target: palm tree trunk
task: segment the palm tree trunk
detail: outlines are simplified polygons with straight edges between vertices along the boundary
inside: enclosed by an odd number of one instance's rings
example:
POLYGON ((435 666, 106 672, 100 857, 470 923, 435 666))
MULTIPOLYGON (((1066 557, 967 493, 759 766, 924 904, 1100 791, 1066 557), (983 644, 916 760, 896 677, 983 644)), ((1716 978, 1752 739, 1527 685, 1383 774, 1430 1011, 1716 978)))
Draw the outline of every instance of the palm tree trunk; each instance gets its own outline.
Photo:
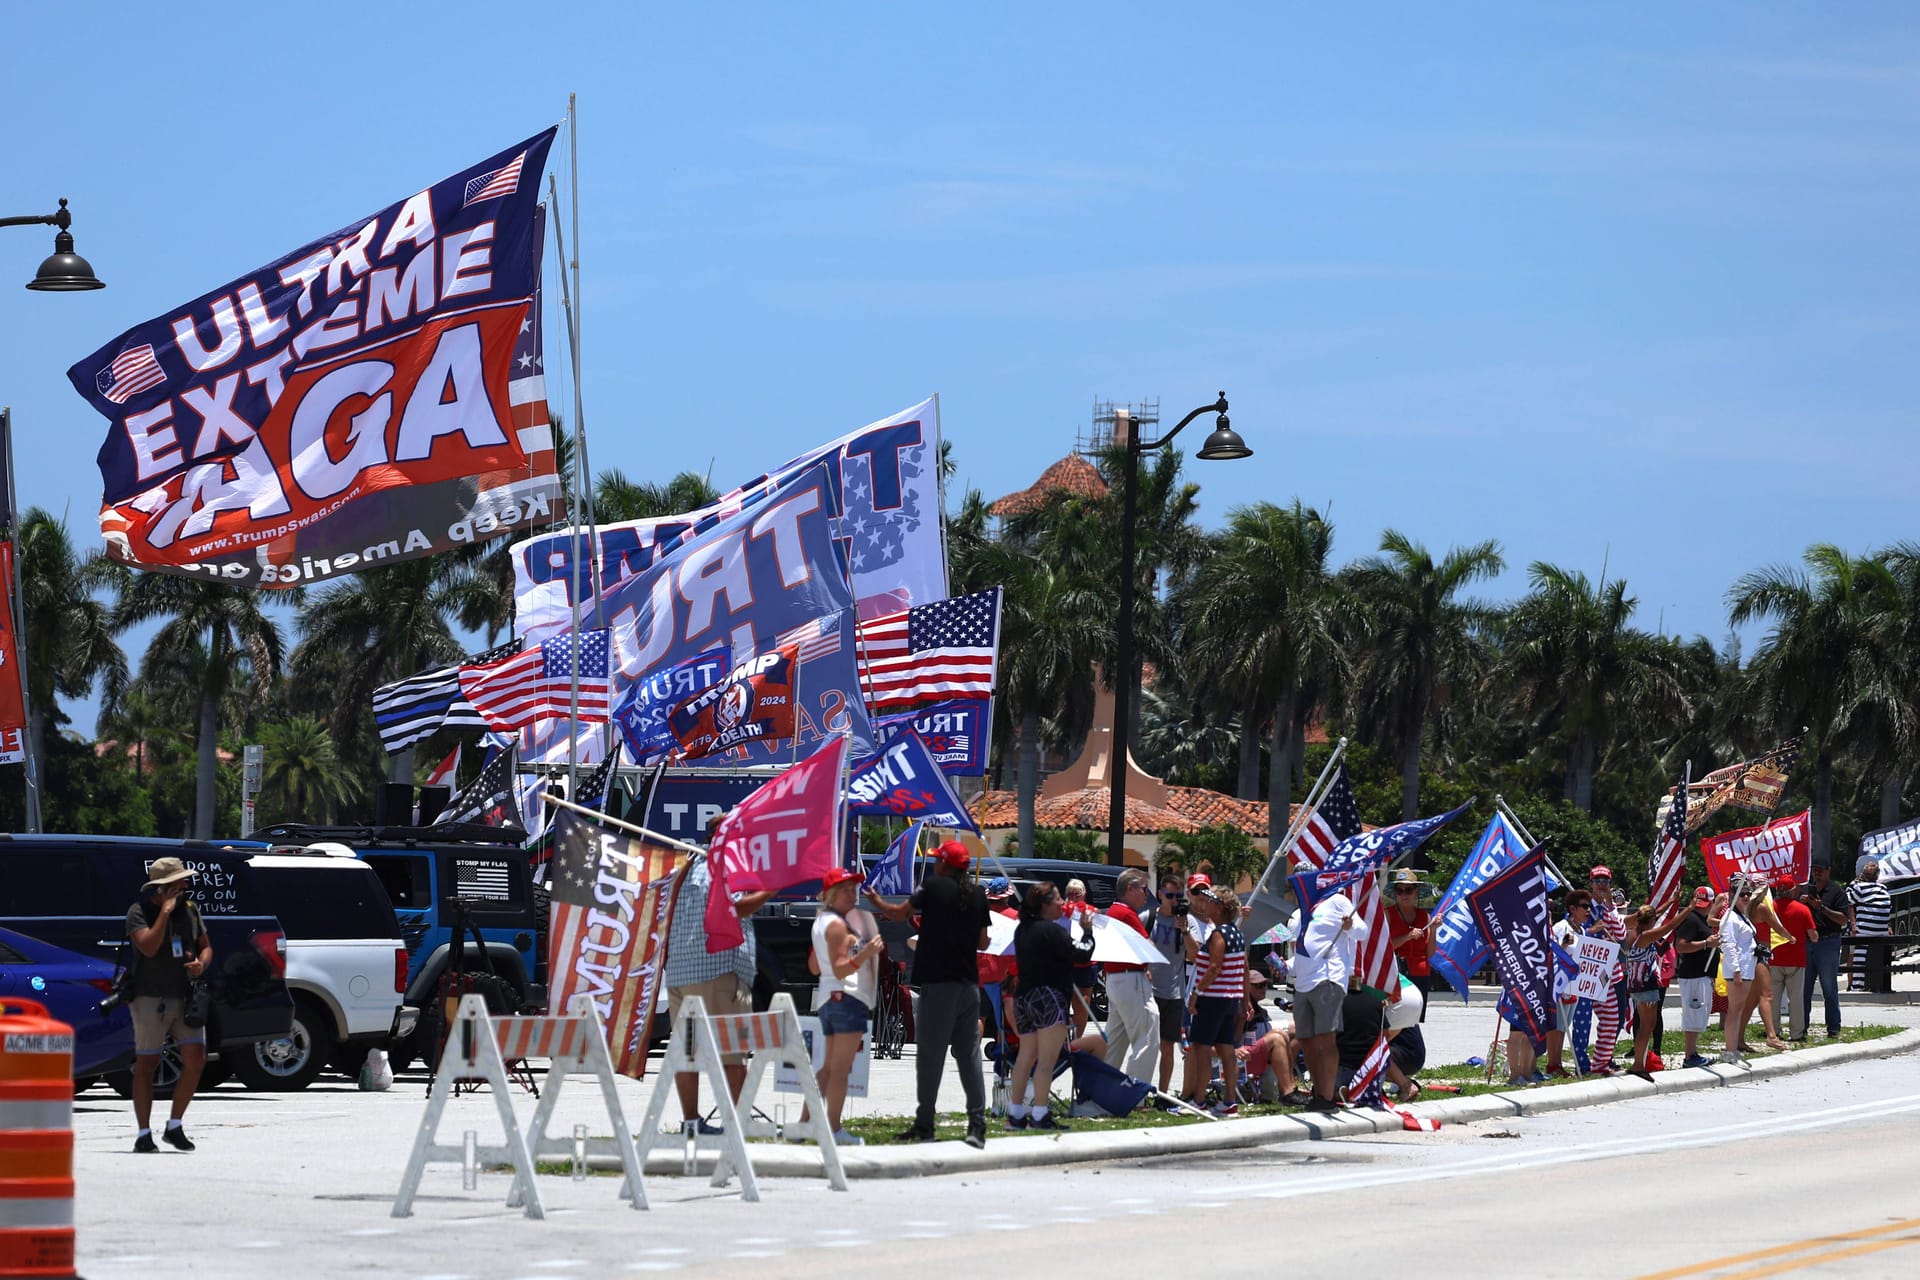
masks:
POLYGON ((1402 800, 1402 821, 1409 821, 1417 817, 1421 785, 1420 768, 1422 753, 1422 745, 1420 733, 1409 734, 1403 748, 1401 758, 1402 800))
POLYGON ((1597 747, 1590 732, 1582 730, 1576 739, 1570 759, 1569 798, 1576 808, 1589 815, 1593 812, 1593 782, 1597 758, 1597 747))
POLYGON ((1904 781, 1904 765, 1896 765, 1894 769, 1883 782, 1881 790, 1880 813, 1880 826, 1884 828, 1898 824, 1904 781))
POLYGON ((1307 785, 1305 780, 1306 724, 1311 708, 1301 710, 1296 716, 1289 749, 1290 784, 1304 791, 1307 785))
MULTIPOLYGON (((48 820, 46 801, 48 772, 45 753, 46 719, 47 713, 42 702, 35 699, 28 708, 30 748, 35 765, 40 791, 40 827, 45 830, 48 820)), ((13 677, 11 672, 5 673, 8 678, 13 677)))
POLYGON ((1018 744, 1016 781, 1018 810, 1017 840, 1019 857, 1032 857, 1035 837, 1035 809, 1037 797, 1041 731, 1039 712, 1035 709, 1029 709, 1022 712, 1018 744))
POLYGON ((1261 748, 1258 722, 1250 706, 1242 711, 1239 742, 1239 770, 1236 797, 1243 800, 1256 800, 1259 796, 1259 781, 1261 748))
POLYGON ((1812 860, 1814 864, 1831 864, 1831 832, 1833 777, 1833 761, 1831 753, 1823 747, 1817 757, 1814 802, 1812 821, 1812 860))
POLYGON ((218 701, 210 687, 202 691, 198 730, 196 788, 192 838, 204 840, 212 838, 215 814, 216 794, 218 701))
POLYGON ((1292 767, 1293 708, 1296 698, 1296 692, 1290 689, 1275 702, 1272 726, 1268 797, 1269 817, 1269 849, 1278 851, 1284 839, 1290 822, 1292 767))

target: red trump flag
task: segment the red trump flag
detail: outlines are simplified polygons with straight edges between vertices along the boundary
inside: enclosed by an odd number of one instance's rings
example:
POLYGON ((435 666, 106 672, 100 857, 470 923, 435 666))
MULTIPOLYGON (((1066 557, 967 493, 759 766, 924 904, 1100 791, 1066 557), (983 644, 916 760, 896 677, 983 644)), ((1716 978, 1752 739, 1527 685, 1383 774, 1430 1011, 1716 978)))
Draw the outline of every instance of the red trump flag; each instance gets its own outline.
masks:
POLYGON ((745 937, 732 906, 732 894, 781 889, 821 877, 839 862, 841 784, 847 748, 845 736, 836 736, 813 754, 755 791, 724 817, 709 848, 712 883, 706 911, 707 951, 716 953, 739 945, 745 937))

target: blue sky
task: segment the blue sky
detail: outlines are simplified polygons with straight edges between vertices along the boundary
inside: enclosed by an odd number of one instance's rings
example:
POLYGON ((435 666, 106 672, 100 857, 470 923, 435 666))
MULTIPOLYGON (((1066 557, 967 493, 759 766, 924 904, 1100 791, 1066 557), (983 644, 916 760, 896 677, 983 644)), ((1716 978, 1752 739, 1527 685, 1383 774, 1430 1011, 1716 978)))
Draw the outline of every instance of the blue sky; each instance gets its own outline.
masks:
POLYGON ((1859 551, 1910 535, 1920 310, 1914 238, 1920 197, 1920 17, 1904 5, 1366 6, 959 5, 519 6, 125 6, 111 23, 70 9, 20 9, 8 17, 6 215, 73 205, 78 246, 110 286, 96 295, 37 295, 18 289, 52 245, 42 229, 0 231, 0 400, 15 408, 19 500, 67 513, 78 541, 97 545, 99 420, 66 385, 64 369, 114 334, 537 131, 579 94, 586 410, 595 463, 651 478, 708 466, 723 485, 938 390, 963 481, 998 497, 1069 450, 1095 399, 1160 398, 1170 417, 1227 389, 1252 461, 1190 465, 1210 523, 1255 498, 1331 504, 1341 560, 1369 553, 1389 525, 1439 548, 1493 536, 1513 566, 1490 595, 1517 595, 1535 558, 1626 576, 1648 627, 1724 635, 1723 591, 1737 574, 1825 539, 1859 551))

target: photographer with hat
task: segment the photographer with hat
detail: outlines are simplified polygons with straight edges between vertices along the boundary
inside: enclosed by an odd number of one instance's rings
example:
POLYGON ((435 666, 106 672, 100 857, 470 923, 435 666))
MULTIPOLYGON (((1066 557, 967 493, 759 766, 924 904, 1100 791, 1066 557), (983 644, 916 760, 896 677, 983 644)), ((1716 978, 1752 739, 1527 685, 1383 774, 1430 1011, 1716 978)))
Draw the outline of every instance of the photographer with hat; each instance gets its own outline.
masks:
POLYGON ((917 912, 920 916, 920 929, 914 953, 912 981, 921 994, 915 1011, 917 1111, 913 1125, 899 1136, 899 1141, 933 1141, 935 1116, 943 1057, 950 1053, 960 1073, 967 1115, 966 1143, 976 1148, 984 1147, 986 1102, 979 1035, 979 952, 987 946, 988 908, 983 889, 967 881, 972 857, 960 840, 948 840, 933 851, 933 871, 908 900, 890 902, 867 887, 866 895, 883 917, 901 923, 917 912))
POLYGON ((145 1153, 159 1150, 150 1129, 154 1073, 169 1035, 178 1047, 182 1066, 163 1140, 180 1151, 191 1152, 196 1146, 186 1135, 181 1122, 203 1072, 207 1055, 204 1015, 197 1025, 188 1025, 188 1005, 212 958, 212 948, 197 907, 187 895, 188 882, 198 876, 177 857, 154 859, 140 899, 128 909, 125 928, 134 952, 130 978, 130 1009, 135 1035, 135 1059, 132 1071, 132 1094, 138 1131, 134 1151, 145 1153))

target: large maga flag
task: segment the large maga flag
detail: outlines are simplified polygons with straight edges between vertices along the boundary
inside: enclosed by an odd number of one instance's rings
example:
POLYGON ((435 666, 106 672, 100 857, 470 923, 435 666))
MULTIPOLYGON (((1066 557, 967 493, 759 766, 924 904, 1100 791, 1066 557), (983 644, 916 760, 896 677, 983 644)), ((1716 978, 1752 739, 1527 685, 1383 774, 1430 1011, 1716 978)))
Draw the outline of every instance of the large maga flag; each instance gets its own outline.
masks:
POLYGON ((555 516, 559 494, 538 349, 539 179, 555 131, 550 129, 116 337, 67 371, 76 390, 114 424, 97 456, 104 484, 101 530, 111 556, 146 568, 266 587, 296 587, 380 564, 423 556, 555 516))

